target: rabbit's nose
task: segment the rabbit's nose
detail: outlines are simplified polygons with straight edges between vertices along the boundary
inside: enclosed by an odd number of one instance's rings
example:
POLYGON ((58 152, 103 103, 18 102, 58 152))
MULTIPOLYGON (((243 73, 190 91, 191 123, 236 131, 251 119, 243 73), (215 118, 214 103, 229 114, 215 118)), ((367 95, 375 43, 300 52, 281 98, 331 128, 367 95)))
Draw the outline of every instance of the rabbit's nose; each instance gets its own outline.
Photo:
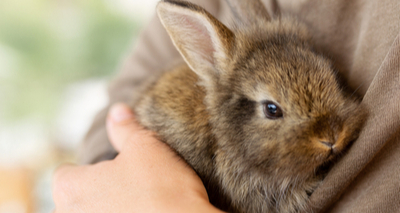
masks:
POLYGON ((333 147, 334 143, 333 143, 329 141, 320 140, 320 144, 321 143, 330 148, 331 150, 333 147))

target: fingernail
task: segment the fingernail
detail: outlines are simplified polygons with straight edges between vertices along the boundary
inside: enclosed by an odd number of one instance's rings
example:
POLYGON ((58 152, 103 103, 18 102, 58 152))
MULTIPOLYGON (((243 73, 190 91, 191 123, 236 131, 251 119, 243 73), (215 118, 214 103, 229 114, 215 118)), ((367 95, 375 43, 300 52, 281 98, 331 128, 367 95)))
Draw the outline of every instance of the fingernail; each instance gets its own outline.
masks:
POLYGON ((114 105, 113 105, 110 110, 110 116, 113 121, 118 123, 129 119, 132 119, 134 116, 131 110, 126 104, 118 103, 114 105))

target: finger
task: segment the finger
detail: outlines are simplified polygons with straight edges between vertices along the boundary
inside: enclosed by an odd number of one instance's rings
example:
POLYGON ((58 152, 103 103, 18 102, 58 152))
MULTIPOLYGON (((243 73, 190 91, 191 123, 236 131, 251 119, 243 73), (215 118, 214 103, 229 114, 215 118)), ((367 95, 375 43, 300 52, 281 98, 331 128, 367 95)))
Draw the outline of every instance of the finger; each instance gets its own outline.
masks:
POLYGON ((135 117, 132 111, 128 105, 122 103, 118 103, 113 105, 110 110, 108 115, 107 122, 107 132, 111 143, 116 150, 120 152, 125 142, 131 137, 138 132, 144 129, 136 122, 135 117))

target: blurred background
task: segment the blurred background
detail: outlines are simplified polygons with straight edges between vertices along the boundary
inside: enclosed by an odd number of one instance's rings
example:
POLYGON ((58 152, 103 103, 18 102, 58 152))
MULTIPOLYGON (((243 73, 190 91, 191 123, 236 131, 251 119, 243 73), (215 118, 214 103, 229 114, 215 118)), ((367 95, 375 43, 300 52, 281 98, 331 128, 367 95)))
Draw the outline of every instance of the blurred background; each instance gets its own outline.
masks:
POLYGON ((48 213, 54 209, 51 192, 51 181, 53 169, 63 162, 75 162, 75 152, 89 127, 95 114, 107 103, 107 83, 118 69, 119 63, 132 47, 140 30, 154 13, 157 0, 0 0, 0 213, 48 213))

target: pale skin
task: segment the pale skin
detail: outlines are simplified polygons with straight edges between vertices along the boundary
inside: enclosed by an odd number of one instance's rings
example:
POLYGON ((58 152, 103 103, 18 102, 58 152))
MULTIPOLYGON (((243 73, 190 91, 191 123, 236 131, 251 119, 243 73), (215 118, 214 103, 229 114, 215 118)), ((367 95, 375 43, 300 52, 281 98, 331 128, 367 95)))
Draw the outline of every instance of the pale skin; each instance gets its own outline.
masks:
POLYGON ((74 165, 64 165, 59 167, 54 174, 53 187, 53 198, 56 206, 55 213, 102 212, 161 212, 165 213, 194 212, 207 212, 214 213, 222 212, 209 204, 207 193, 200 179, 192 169, 165 144, 157 140, 152 132, 143 129, 135 120, 134 115, 127 105, 119 103, 113 106, 110 111, 107 120, 107 131, 112 144, 119 154, 115 159, 98 163, 93 165, 78 166, 74 165))

